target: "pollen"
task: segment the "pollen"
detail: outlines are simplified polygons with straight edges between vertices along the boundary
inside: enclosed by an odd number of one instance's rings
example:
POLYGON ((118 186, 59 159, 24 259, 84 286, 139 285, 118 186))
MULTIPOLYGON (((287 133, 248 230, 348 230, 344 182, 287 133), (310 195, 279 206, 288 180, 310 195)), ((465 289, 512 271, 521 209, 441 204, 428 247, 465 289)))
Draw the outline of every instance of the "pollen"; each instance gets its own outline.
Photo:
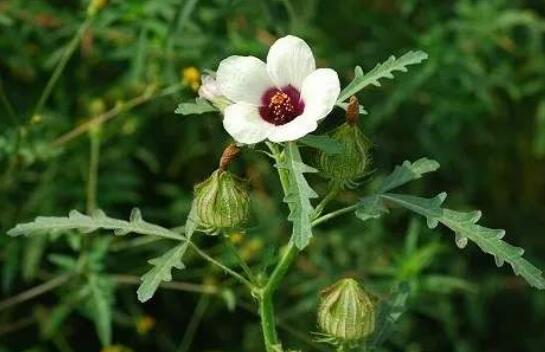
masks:
POLYGON ((299 91, 291 86, 288 86, 282 89, 270 89, 263 95, 261 108, 259 109, 262 119, 275 125, 283 125, 293 120, 303 112, 304 108, 304 104, 300 99, 299 91))

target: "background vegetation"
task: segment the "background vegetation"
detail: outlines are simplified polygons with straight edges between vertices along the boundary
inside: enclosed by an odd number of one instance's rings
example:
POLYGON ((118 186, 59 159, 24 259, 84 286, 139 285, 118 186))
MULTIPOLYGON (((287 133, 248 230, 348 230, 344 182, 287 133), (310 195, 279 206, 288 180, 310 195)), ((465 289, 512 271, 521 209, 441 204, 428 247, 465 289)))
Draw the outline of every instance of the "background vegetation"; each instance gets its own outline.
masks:
MULTIPOLYGON (((167 244, 112 236, 107 232, 85 241, 73 234, 14 240, 3 234, 17 223, 42 215, 66 215, 71 208, 84 211, 98 207, 116 217, 127 218, 132 206, 138 206, 148 220, 170 226, 182 225, 189 209, 193 186, 214 171, 220 151, 230 142, 216 114, 184 118, 173 113, 178 103, 195 97, 195 70, 215 69, 220 59, 234 53, 264 56, 271 42, 288 32, 303 37, 312 45, 321 66, 334 67, 346 83, 359 63, 366 71, 392 54, 399 55, 414 48, 426 51, 430 60, 378 88, 367 89, 359 98, 370 113, 360 122, 374 145, 374 175, 382 176, 402 161, 427 156, 441 162, 441 171, 412 185, 418 193, 432 195, 448 189, 452 207, 485 210, 484 224, 506 229, 510 241, 523 247, 538 267, 545 268, 545 7, 541 0, 424 1, 420 0, 282 0, 278 1, 216 0, 113 0, 93 17, 86 14, 87 1, 35 0, 0 0, 0 351, 101 351, 93 320, 93 306, 77 299, 79 290, 87 285, 62 275, 84 249, 92 255, 101 299, 112 310, 114 347, 106 351, 261 351, 261 337, 250 297, 237 291, 233 282, 195 257, 186 259, 187 270, 175 272, 174 283, 143 305, 136 301, 137 277, 150 268, 145 261, 165 251, 167 244), (42 95, 51 75, 65 62, 48 95, 42 95), (16 294, 29 290, 41 294, 31 299, 16 294)), ((545 340, 545 297, 471 246, 459 251, 447 230, 431 232, 422 221, 399 211, 387 220, 362 222, 349 215, 321 230, 291 272, 278 305, 283 340, 306 350, 324 350, 312 340, 318 291, 342 276, 355 276, 379 297, 395 282, 408 281, 411 289, 405 313, 384 349, 391 351, 542 351, 545 340)), ((243 155, 234 168, 250 180, 253 196, 253 229, 235 243, 257 268, 270 263, 272 244, 284 244, 290 231, 276 178, 266 158, 243 155)), ((215 238, 198 239, 213 253, 233 262, 215 238)), ((350 201, 371 185, 365 183, 358 192, 344 192, 340 201, 350 201)), ((325 191, 325 180, 311 179, 317 191, 325 191)), ((339 111, 325 124, 336 125, 343 114, 339 111)))

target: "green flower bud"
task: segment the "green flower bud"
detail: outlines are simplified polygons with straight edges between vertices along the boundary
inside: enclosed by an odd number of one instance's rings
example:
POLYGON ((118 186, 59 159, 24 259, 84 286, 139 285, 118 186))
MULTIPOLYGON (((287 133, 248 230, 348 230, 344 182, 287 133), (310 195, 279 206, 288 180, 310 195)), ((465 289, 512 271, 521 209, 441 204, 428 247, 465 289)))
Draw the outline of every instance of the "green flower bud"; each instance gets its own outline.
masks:
POLYGON ((222 230, 227 231, 237 229, 243 226, 247 222, 249 211, 249 196, 244 181, 224 169, 218 169, 206 180, 195 187, 195 199, 198 217, 202 225, 213 230, 222 230))
POLYGON ((360 340, 370 335, 374 332, 375 324, 375 305, 370 295, 364 290, 359 285, 355 280, 347 278, 339 281, 321 292, 320 303, 318 311, 318 324, 320 329, 327 335, 342 343, 347 343, 360 340))
POLYGON ((340 153, 334 154, 328 154, 324 152, 320 152, 318 161, 319 167, 322 171, 324 176, 332 180, 344 183, 357 179, 365 175, 370 162, 369 150, 371 144, 358 127, 347 122, 338 127, 330 137, 341 145, 341 149, 340 153))
POLYGON ((327 154, 323 152, 320 153, 318 159, 319 166, 322 171, 324 176, 342 185, 349 185, 355 180, 364 176, 370 163, 369 151, 371 143, 358 127, 357 123, 359 115, 359 105, 356 97, 352 96, 347 107, 346 122, 340 126, 332 133, 331 138, 340 144, 341 150, 338 154, 327 154))

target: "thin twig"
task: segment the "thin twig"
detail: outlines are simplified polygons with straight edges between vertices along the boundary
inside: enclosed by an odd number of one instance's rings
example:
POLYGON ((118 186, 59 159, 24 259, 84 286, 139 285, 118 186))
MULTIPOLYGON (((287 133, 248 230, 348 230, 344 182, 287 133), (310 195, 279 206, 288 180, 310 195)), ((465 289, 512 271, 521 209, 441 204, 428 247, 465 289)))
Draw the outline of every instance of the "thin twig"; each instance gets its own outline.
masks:
POLYGON ((72 275, 71 273, 67 273, 56 277, 46 282, 32 288, 17 295, 0 302, 0 311, 4 310, 20 303, 22 303, 46 293, 62 285, 67 282, 72 275))
POLYGON ((90 214, 96 209, 97 205, 97 191, 98 171, 100 155, 101 133, 101 126, 102 125, 98 124, 92 128, 90 134, 90 146, 89 165, 87 185, 86 196, 87 194, 87 202, 86 206, 88 215, 90 214))
POLYGON ((32 316, 30 317, 24 318, 14 322, 9 322, 8 324, 0 326, 0 336, 6 335, 17 331, 25 328, 35 323, 36 322, 36 318, 32 316))
MULTIPOLYGON (((173 281, 175 282, 163 282, 160 284, 160 288, 168 289, 172 290, 188 292, 192 292, 204 294, 218 294, 219 292, 217 286, 196 284, 187 282, 173 281)), ((117 274, 108 276, 115 282, 121 284, 135 285, 139 285, 141 281, 140 277, 131 275, 117 274)))
POLYGON ((229 237, 225 236, 225 242, 228 249, 230 250, 237 260, 239 264, 244 271, 247 276, 252 283, 256 284, 257 282, 256 278, 251 269, 244 259, 240 256, 240 254, 237 249, 231 241, 229 237))
POLYGON ((312 226, 316 226, 320 224, 328 221, 333 218, 349 212, 353 211, 357 209, 361 206, 359 203, 357 203, 350 206, 343 208, 337 210, 324 215, 316 219, 312 222, 312 226))
POLYGON ((18 125, 19 120, 18 119, 17 115, 13 106, 10 102, 5 92, 2 79, 0 77, 0 97, 10 119, 13 120, 14 125, 18 125))
POLYGON ((76 127, 72 130, 64 134, 55 140, 52 145, 57 147, 63 145, 86 132, 94 126, 98 124, 101 124, 113 118, 122 113, 130 110, 151 100, 170 95, 175 93, 185 86, 182 84, 178 83, 173 85, 172 85, 165 88, 154 95, 149 91, 144 92, 143 94, 132 99, 124 103, 116 105, 114 108, 87 121, 76 127))
POLYGON ((193 250, 200 256, 204 259, 217 266, 225 272, 229 274, 242 283, 248 287, 250 291, 254 291, 255 289, 254 285, 244 277, 226 266, 220 262, 211 257, 199 248, 195 244, 188 240, 188 243, 193 250))
POLYGON ((74 36, 71 40, 63 53, 61 58, 49 80, 46 85, 38 101, 31 117, 30 118, 40 113, 67 64, 81 40, 82 36, 91 24, 93 17, 89 16, 80 26, 74 36))
POLYGON ((210 302, 210 297, 206 295, 202 295, 200 298, 185 332, 181 342, 176 352, 184 352, 188 351, 195 336, 197 329, 210 302))

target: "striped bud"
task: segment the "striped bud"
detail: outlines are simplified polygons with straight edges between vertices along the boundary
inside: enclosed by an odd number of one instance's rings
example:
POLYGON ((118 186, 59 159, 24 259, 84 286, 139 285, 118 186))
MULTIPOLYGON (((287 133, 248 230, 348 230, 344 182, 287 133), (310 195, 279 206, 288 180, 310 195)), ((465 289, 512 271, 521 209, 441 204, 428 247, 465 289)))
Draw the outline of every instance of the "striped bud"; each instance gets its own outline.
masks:
POLYGON ((218 230, 227 231, 239 229, 245 224, 248 218, 249 210, 249 196, 244 181, 226 170, 218 169, 206 180, 195 187, 195 199, 197 212, 201 225, 215 231, 218 230))
POLYGON ((375 324, 375 306, 371 297, 365 290, 363 290, 355 280, 347 278, 339 281, 321 292, 320 303, 318 311, 318 323, 319 327, 326 335, 331 337, 342 343, 348 343, 360 340, 370 335, 374 332, 375 324))

